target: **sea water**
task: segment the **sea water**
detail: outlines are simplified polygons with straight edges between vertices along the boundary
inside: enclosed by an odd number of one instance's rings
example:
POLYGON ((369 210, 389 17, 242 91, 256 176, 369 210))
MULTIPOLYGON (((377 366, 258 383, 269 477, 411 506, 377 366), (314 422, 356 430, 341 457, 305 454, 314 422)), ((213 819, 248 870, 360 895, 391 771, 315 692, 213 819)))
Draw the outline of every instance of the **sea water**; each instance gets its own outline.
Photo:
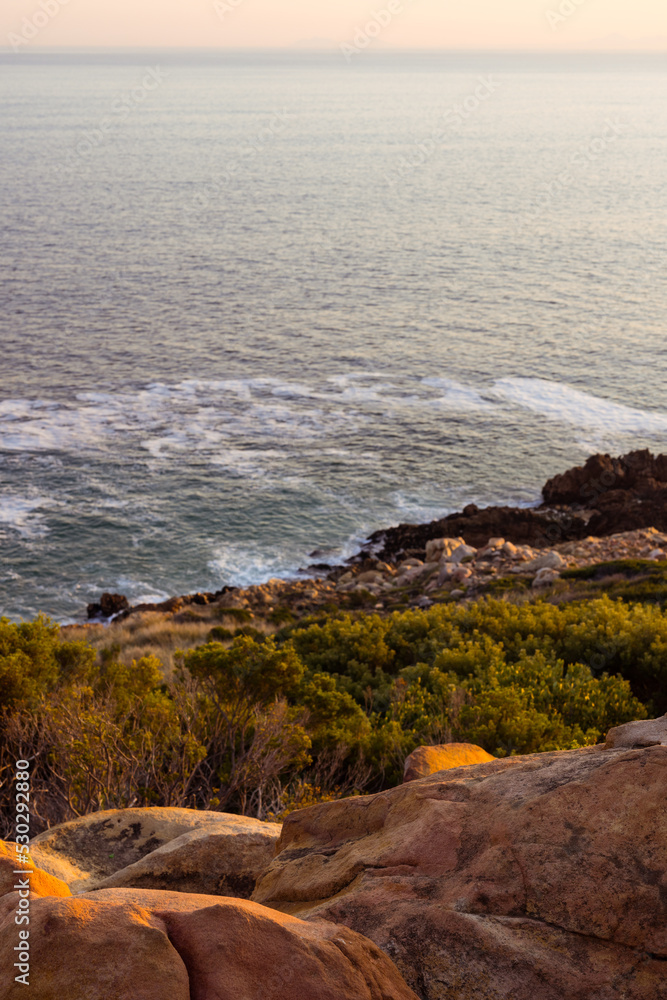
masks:
POLYGON ((136 601, 293 574, 310 562, 340 561, 377 527, 441 516, 469 502, 535 504, 544 479, 599 451, 664 450, 667 439, 665 253, 667 120, 665 60, 657 57, 571 57, 360 53, 348 63, 340 53, 31 53, 0 56, 1 144, 0 613, 17 620, 43 611, 60 621, 77 620, 102 590, 120 591, 136 601))

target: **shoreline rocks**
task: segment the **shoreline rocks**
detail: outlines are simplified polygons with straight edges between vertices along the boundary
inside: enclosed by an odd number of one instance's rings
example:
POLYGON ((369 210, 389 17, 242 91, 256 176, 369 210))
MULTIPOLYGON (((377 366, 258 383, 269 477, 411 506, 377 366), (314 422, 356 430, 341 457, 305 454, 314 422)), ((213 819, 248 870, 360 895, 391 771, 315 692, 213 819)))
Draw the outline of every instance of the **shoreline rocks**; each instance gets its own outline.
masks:
POLYGON ((418 606, 428 606, 431 593, 446 586, 459 596, 475 595, 492 576, 519 574, 538 592, 547 590, 558 581, 561 570, 590 565, 592 557, 600 561, 624 558, 667 560, 667 455, 652 456, 648 451, 636 451, 616 459, 606 455, 592 456, 584 465, 552 478, 544 486, 544 503, 538 508, 489 507, 481 510, 472 503, 459 512, 428 524, 403 524, 374 532, 344 567, 312 566, 303 571, 313 575, 296 580, 275 580, 245 588, 225 587, 216 592, 186 595, 155 604, 131 606, 123 595, 105 594, 88 608, 89 618, 120 621, 137 614, 160 613, 187 620, 205 608, 247 610, 260 615, 301 615, 326 605, 340 605, 344 595, 358 595, 361 603, 383 609, 386 597, 406 588, 418 591, 409 597, 418 606))

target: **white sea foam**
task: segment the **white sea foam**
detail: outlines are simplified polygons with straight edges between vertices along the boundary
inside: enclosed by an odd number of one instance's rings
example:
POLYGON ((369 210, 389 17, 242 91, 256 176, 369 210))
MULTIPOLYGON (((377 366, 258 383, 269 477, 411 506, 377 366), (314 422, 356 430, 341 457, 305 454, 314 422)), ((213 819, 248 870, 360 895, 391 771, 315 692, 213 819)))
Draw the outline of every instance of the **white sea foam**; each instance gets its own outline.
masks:
POLYGON ((138 580, 121 574, 117 579, 114 590, 127 596, 131 604, 158 603, 166 600, 173 595, 165 591, 152 589, 152 585, 144 581, 138 580))
POLYGON ((229 543, 216 547, 208 566, 218 579, 221 585, 227 585, 243 587, 263 583, 274 577, 285 579, 294 578, 300 566, 306 565, 310 561, 305 550, 299 554, 294 545, 282 550, 268 545, 264 546, 254 542, 245 543, 229 543))
POLYGON ((42 537, 48 532, 41 509, 53 505, 53 501, 45 497, 26 497, 5 495, 0 497, 0 525, 17 532, 22 537, 28 539, 42 537))
POLYGON ((448 378, 434 376, 421 379, 424 386, 445 390, 444 395, 433 398, 429 400, 430 405, 441 408, 461 412, 491 412, 497 409, 497 404, 486 399, 473 387, 448 378))
POLYGON ((603 432, 610 436, 621 433, 639 433, 660 435, 667 433, 667 413, 635 408, 592 395, 567 384, 536 378, 507 378, 496 381, 493 391, 498 398, 532 411, 551 420, 572 425, 579 428, 603 432))

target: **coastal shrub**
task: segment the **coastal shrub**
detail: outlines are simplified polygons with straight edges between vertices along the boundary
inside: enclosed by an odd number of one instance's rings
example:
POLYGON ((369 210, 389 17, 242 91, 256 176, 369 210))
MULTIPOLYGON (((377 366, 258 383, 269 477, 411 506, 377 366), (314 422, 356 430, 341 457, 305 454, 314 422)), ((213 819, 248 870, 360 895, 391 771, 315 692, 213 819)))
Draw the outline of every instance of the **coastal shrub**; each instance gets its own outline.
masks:
POLYGON ((544 601, 518 605, 505 601, 488 599, 464 605, 443 604, 424 611, 407 611, 387 616, 342 616, 325 624, 295 630, 284 639, 292 644, 309 670, 333 673, 361 705, 371 689, 377 706, 385 706, 388 678, 398 675, 403 668, 420 663, 433 665, 444 652, 461 676, 474 669, 475 657, 479 658, 489 641, 501 647, 506 660, 514 662, 522 655, 540 652, 566 665, 583 664, 596 676, 617 674, 629 682, 636 697, 657 714, 667 712, 667 616, 656 605, 630 604, 604 596, 595 600, 556 605, 544 601))
MULTIPOLYGON (((79 639, 63 638, 57 626, 43 618, 20 625, 0 622, 0 777, 9 773, 15 758, 31 760, 34 817, 38 828, 94 810, 139 805, 183 806, 279 816, 302 803, 386 787, 401 781, 404 759, 417 745, 456 741, 477 743, 496 756, 580 747, 600 741, 611 726, 667 710, 667 616, 654 604, 633 605, 604 597, 590 601, 556 605, 541 601, 518 605, 491 599, 469 604, 447 604, 385 616, 339 612, 283 627, 276 636, 239 635, 209 642, 177 655, 177 671, 164 673, 162 658, 151 654, 121 661, 115 631, 95 650, 79 639)), ((9 834, 11 787, 0 783, 0 813, 9 834)))
POLYGON ((58 682, 88 677, 94 666, 95 654, 84 642, 61 642, 59 627, 41 615, 35 622, 17 624, 11 623, 5 618, 0 619, 0 709, 12 709, 18 706, 29 708, 36 704, 42 692, 54 689, 58 682))

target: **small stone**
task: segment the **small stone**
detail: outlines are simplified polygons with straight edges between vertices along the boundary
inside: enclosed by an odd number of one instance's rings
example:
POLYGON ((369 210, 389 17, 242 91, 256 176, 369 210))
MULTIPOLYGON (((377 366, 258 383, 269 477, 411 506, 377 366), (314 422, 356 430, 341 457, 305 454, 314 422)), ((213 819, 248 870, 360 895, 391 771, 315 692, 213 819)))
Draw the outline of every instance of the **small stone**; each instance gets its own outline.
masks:
POLYGON ((477 552, 475 548, 466 544, 458 546, 456 550, 452 554, 451 561, 457 564, 473 559, 477 552))
POLYGON ((461 589, 456 589, 451 591, 451 597, 455 599, 459 599, 465 596, 465 591, 461 589))
POLYGON ((418 567, 422 567, 424 565, 423 561, 415 558, 409 558, 402 561, 398 566, 398 571, 403 571, 411 569, 418 567))
POLYGON ((445 562, 441 567, 437 582, 437 585, 440 586, 449 581, 457 567, 452 562, 445 562))
POLYGON ((542 568, 537 574, 533 582, 532 587, 534 589, 546 588, 553 585, 560 577, 560 574, 556 571, 549 568, 542 568))
POLYGON ((542 569, 559 569, 565 567, 566 562, 558 552, 554 551, 549 551, 534 559, 527 565, 522 568, 527 572, 538 571, 542 569))

